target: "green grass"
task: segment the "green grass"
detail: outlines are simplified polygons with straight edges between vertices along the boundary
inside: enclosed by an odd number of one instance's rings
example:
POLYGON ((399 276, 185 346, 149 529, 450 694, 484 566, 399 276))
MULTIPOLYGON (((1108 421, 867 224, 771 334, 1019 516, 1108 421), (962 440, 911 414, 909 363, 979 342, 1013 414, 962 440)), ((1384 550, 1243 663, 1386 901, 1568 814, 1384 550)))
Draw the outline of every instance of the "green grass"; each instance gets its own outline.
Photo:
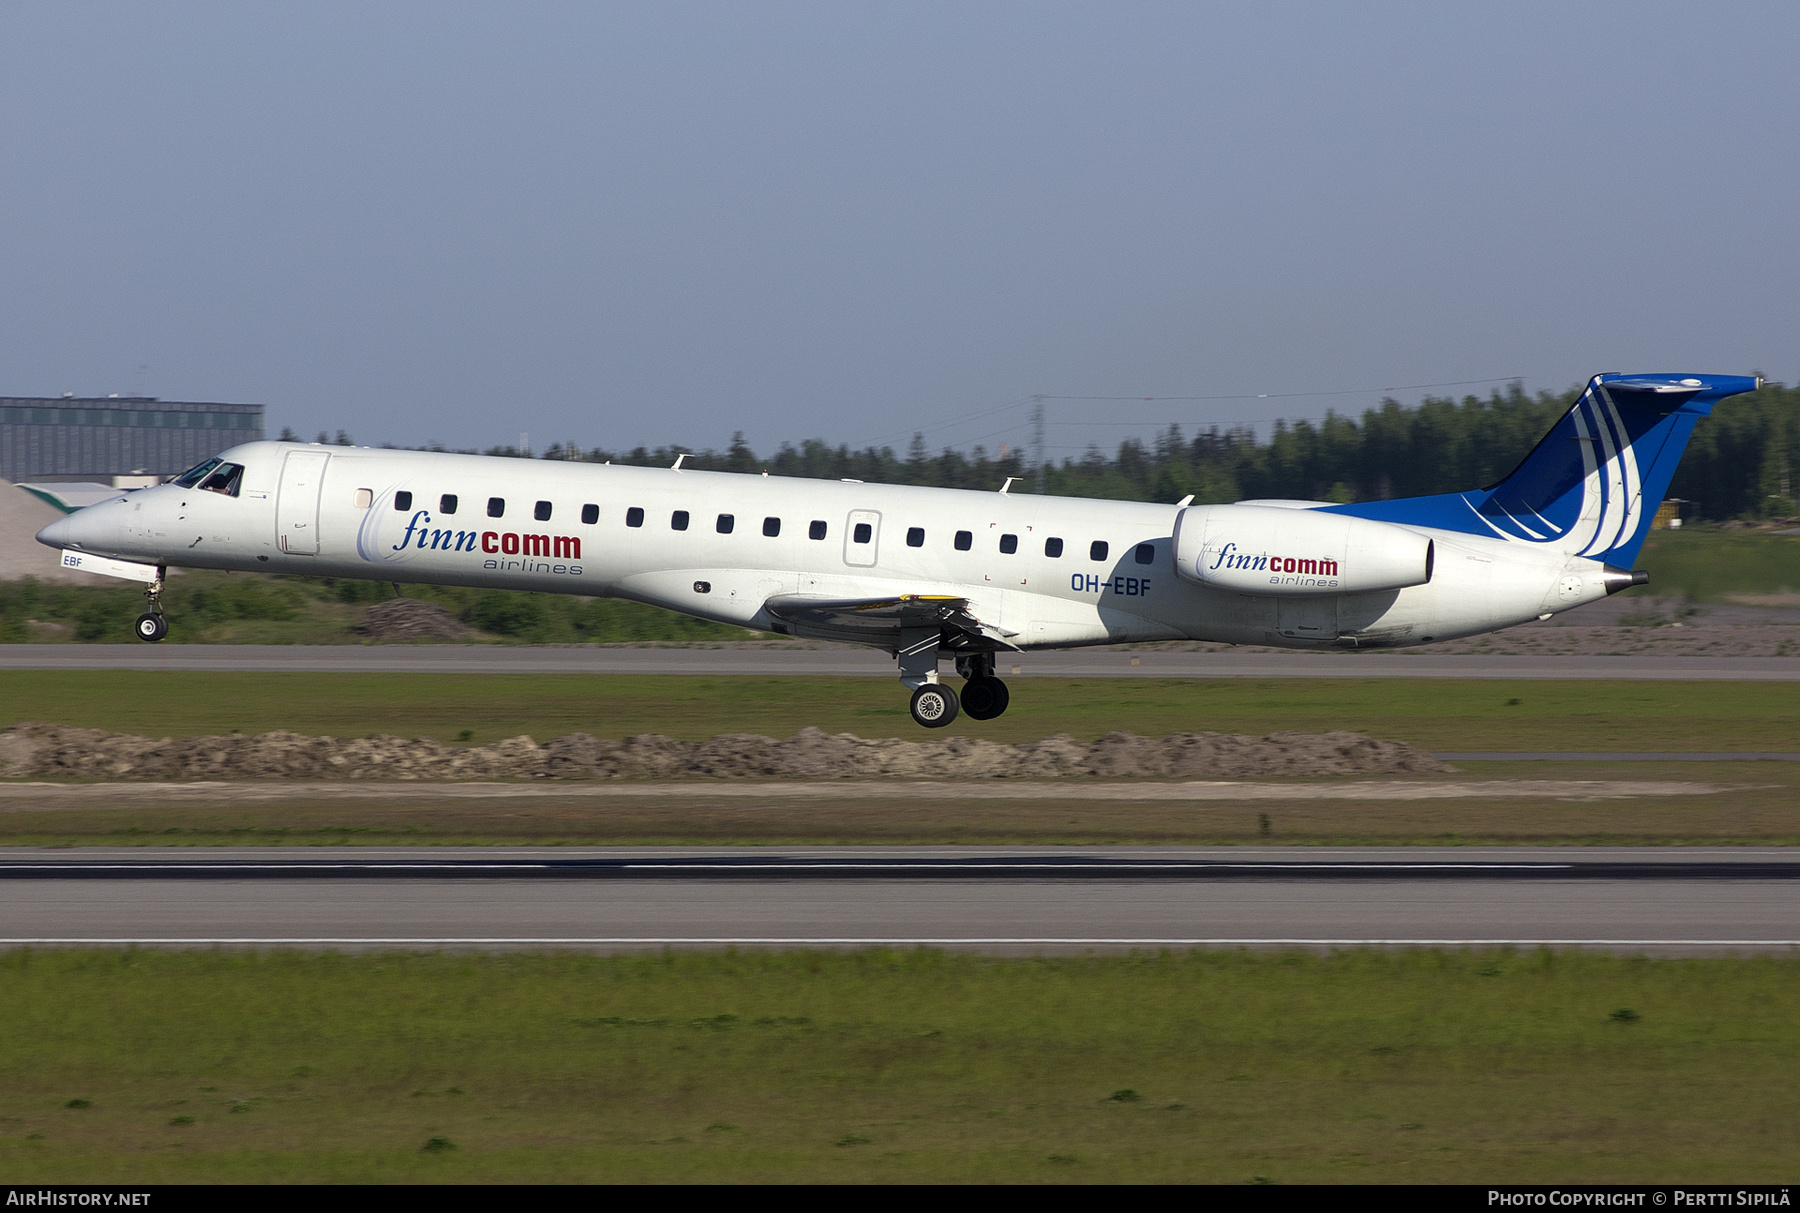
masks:
MULTIPOLYGON (((351 630, 361 623, 370 606, 394 597, 391 583, 328 578, 288 577, 188 569, 169 581, 163 603, 172 623, 169 643, 254 644, 358 644, 367 640, 351 630)), ((470 628, 469 643, 515 643, 715 642, 754 639, 761 635, 634 602, 465 587, 408 586, 407 596, 435 601, 470 628)), ((76 641, 137 644, 131 623, 146 607, 142 586, 127 582, 96 586, 50 585, 28 579, 0 583, 0 643, 76 641)))
POLYGON ((1377 677, 1388 658, 1345 662, 1370 676, 1335 679, 1016 679, 1008 715, 990 723, 963 719, 930 734, 910 722, 903 689, 892 679, 733 676, 266 673, 119 671, 0 671, 0 727, 24 720, 43 720, 160 737, 292 729, 306 734, 352 736, 381 732, 456 742, 465 729, 477 744, 525 733, 541 741, 574 731, 615 738, 648 732, 698 740, 729 732, 787 737, 807 725, 869 737, 937 738, 969 735, 1016 743, 1062 732, 1090 739, 1115 729, 1155 737, 1188 730, 1239 733, 1348 729, 1437 750, 1757 751, 1794 749, 1800 732, 1800 688, 1791 683, 1538 681, 1390 679, 1377 677))
POLYGON ((1653 532, 1638 556, 1637 567, 1649 571, 1651 580, 1645 589, 1627 592, 1657 596, 1680 595, 1699 601, 1719 601, 1724 595, 1739 593, 1770 593, 1800 591, 1800 536, 1784 536, 1763 532, 1705 529, 1653 532))
POLYGON ((924 952, 678 954, 644 957, 245 954, 75 951, 14 953, 0 960, 0 1183, 632 1181, 1357 1182, 1784 1182, 1800 1162, 1800 1035, 1790 1010, 1800 993, 1800 960, 1646 960, 1564 953, 1442 952, 1299 954, 1204 953, 1077 959, 989 959, 924 952))

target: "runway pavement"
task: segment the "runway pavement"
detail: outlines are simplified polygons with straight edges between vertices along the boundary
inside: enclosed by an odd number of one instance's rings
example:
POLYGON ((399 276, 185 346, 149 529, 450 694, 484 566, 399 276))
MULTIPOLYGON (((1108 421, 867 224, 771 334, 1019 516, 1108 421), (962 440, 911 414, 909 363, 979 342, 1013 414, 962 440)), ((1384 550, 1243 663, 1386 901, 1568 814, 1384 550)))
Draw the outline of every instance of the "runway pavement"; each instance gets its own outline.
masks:
POLYGON ((569 948, 619 952, 677 946, 943 946, 1007 953, 1171 946, 1552 945, 1679 953, 1786 951, 1800 946, 1800 855, 1752 848, 841 848, 371 849, 17 849, 0 852, 0 946, 92 943, 185 946, 569 948))
MULTIPOLYGON (((449 645, 392 646, 115 645, 21 644, 0 646, 0 669, 495 673, 627 673, 893 677, 893 659, 878 651, 853 647, 791 648, 733 645, 710 647, 478 646, 449 645)), ((1001 676, 1168 678, 1374 677, 1595 680, 1800 680, 1800 658, 1673 656, 1459 656, 1406 653, 1203 652, 1100 649, 1000 655, 1001 676)))

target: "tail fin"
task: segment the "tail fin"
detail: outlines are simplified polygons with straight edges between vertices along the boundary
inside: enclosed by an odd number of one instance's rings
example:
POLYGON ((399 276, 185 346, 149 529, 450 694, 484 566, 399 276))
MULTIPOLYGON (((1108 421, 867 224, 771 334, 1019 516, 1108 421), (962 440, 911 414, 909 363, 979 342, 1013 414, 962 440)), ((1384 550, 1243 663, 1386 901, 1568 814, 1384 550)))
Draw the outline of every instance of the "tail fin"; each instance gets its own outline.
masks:
POLYGON ((1593 377, 1581 397, 1510 475, 1487 489, 1445 496, 1334 507, 1337 511, 1398 523, 1441 527, 1533 544, 1553 544, 1567 552, 1629 569, 1666 492, 1695 425, 1720 399, 1755 390, 1761 382, 1753 377, 1658 374, 1604 374, 1593 377))

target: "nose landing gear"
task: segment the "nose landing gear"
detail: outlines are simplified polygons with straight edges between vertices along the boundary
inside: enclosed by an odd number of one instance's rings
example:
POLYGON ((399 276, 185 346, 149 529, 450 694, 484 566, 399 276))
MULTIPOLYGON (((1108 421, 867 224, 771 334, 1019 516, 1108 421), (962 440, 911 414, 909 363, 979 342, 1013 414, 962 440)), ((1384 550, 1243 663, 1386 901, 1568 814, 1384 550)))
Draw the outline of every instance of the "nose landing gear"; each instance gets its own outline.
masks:
POLYGON ((148 603, 148 610, 137 618, 134 624, 134 631, 138 638, 147 642, 159 642, 167 636, 169 629, 168 623, 162 611, 160 599, 164 584, 165 567, 159 566, 154 580, 150 582, 145 592, 148 603))

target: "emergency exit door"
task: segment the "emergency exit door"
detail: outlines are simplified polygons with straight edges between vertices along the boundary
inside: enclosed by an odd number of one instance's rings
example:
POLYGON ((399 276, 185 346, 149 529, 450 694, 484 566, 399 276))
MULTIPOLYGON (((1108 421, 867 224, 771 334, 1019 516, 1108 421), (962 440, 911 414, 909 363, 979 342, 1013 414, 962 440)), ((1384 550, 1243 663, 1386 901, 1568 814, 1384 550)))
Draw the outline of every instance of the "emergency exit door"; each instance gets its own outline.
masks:
POLYGON ((850 512, 847 519, 844 546, 844 558, 847 565, 862 567, 872 567, 877 563, 881 517, 879 511, 855 510, 850 512))

